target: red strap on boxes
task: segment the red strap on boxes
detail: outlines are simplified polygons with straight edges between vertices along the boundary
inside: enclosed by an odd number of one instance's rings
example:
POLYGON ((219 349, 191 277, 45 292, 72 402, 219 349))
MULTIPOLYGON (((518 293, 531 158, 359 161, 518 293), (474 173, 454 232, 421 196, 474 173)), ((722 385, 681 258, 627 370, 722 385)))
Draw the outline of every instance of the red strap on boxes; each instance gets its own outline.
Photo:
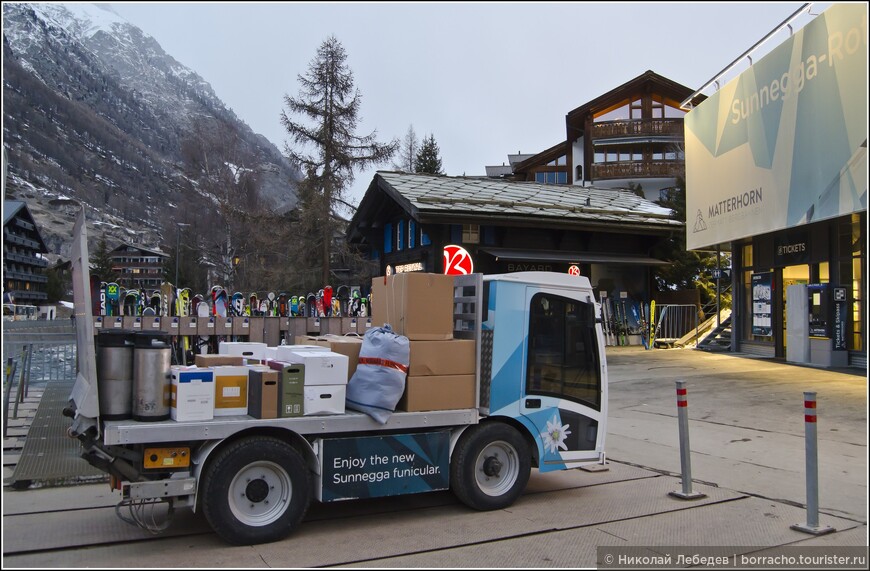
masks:
POLYGON ((408 367, 400 363, 391 360, 371 357, 360 357, 358 363, 361 365, 374 365, 397 369, 398 370, 404 373, 408 373, 408 367))

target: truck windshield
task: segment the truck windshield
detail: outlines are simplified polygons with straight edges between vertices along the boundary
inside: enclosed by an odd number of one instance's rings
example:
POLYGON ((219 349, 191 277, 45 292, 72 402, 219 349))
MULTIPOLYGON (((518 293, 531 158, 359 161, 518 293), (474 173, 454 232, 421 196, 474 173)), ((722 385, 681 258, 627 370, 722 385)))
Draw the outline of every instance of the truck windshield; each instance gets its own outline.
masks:
POLYGON ((575 401, 600 411, 601 403, 601 382, 593 305, 551 294, 539 293, 532 297, 530 310, 528 367, 526 394, 546 394, 575 401))

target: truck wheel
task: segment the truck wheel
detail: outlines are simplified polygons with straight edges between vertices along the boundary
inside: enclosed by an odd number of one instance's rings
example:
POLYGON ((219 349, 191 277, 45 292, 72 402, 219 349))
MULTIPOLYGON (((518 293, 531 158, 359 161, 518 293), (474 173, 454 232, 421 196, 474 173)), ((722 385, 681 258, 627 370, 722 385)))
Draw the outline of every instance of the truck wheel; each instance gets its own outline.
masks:
POLYGON ((272 437, 253 437, 239 440, 222 449, 205 470, 200 496, 206 519, 215 532, 224 540, 232 544, 245 545, 270 542, 283 538, 299 524, 306 513, 310 500, 310 482, 308 470, 300 454, 290 445, 272 437))
POLYGON ((531 461, 527 443, 515 428, 505 424, 493 422, 479 425, 468 430, 460 437, 451 460, 451 488, 459 499, 468 506, 480 510, 492 510, 505 508, 513 504, 525 488, 530 475, 531 461))

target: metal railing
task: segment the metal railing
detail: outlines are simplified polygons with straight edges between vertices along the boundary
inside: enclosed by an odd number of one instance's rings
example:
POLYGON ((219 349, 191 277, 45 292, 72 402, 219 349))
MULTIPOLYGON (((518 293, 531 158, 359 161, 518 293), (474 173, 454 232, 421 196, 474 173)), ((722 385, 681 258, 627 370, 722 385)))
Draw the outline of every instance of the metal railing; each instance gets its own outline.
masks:
POLYGON ((39 321, 8 323, 4 324, 3 340, 4 384, 4 401, 3 436, 7 435, 8 422, 9 418, 17 419, 19 406, 28 397, 30 389, 35 386, 43 386, 50 382, 59 381, 71 382, 75 379, 77 367, 76 360, 76 340, 74 331, 69 324, 46 325, 53 322, 39 321))
POLYGON ((669 344, 684 337, 693 330, 695 331, 695 342, 697 346, 699 333, 699 313, 698 306, 693 304, 662 304, 656 306, 655 333, 654 342, 660 344, 669 344))

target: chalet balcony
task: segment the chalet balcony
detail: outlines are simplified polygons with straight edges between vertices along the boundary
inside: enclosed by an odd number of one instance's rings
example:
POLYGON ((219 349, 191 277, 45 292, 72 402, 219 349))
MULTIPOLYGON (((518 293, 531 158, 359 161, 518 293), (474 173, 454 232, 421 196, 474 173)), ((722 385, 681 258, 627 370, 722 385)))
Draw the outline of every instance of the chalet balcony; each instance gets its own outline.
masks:
POLYGON ((623 120, 599 122, 593 124, 591 131, 591 139, 595 141, 601 139, 638 138, 652 138, 682 140, 684 136, 684 119, 640 119, 638 120, 623 120))
POLYGON ((661 178, 681 176, 685 169, 685 163, 681 161, 626 161, 622 162, 592 164, 592 180, 616 179, 625 178, 661 178))

